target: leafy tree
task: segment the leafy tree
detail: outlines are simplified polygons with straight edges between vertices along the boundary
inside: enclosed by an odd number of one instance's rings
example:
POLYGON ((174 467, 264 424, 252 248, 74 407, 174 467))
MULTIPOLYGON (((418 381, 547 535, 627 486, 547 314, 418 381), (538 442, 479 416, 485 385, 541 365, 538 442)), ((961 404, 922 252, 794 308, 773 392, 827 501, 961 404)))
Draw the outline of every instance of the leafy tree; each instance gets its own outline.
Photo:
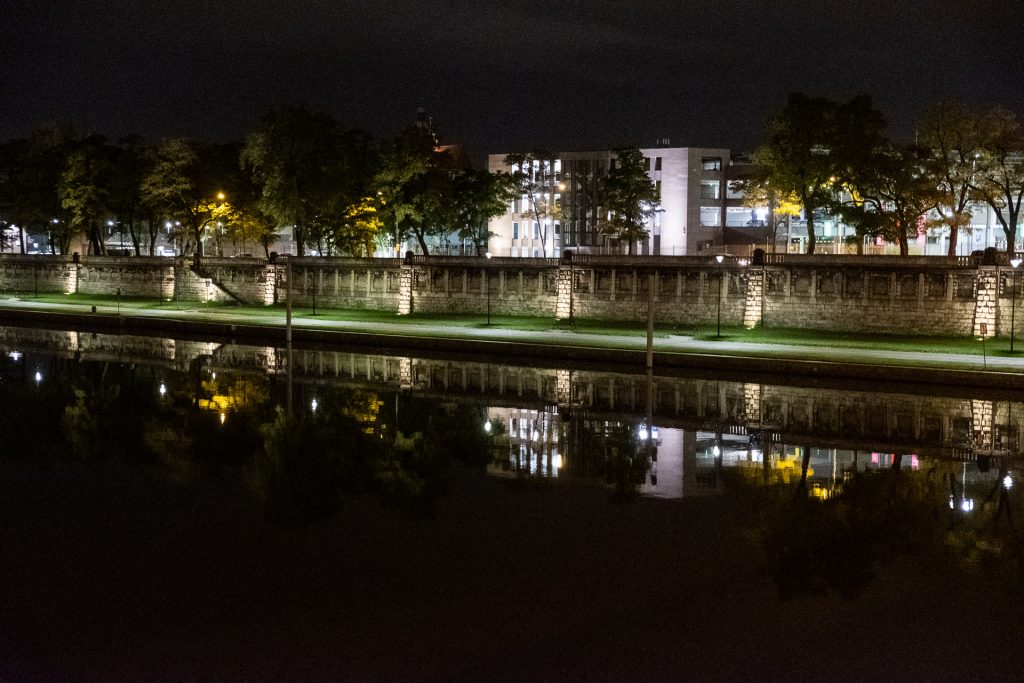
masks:
POLYGON ((768 208, 765 233, 766 241, 770 242, 774 251, 778 238, 779 227, 785 225, 795 217, 799 217, 802 208, 798 199, 793 193, 785 194, 771 186, 768 170, 755 166, 752 172, 741 178, 730 182, 730 186, 733 191, 742 194, 744 206, 751 208, 764 207, 768 208))
POLYGON ((792 194, 798 198, 805 214, 808 239, 807 253, 814 253, 816 245, 814 222, 814 211, 828 203, 831 193, 830 179, 833 175, 831 152, 837 104, 822 98, 810 98, 801 93, 790 93, 784 110, 769 122, 767 142, 755 150, 753 157, 756 164, 767 171, 766 181, 786 195, 792 194))
POLYGON ((603 233, 628 245, 628 254, 634 254, 637 242, 648 238, 647 222, 657 209, 660 199, 655 185, 647 173, 647 161, 638 148, 618 150, 616 167, 610 171, 603 184, 603 211, 608 217, 597 226, 603 233))
POLYGON ((979 149, 977 163, 977 172, 972 181, 974 196, 991 207, 1006 237, 1008 253, 1014 253, 1016 246, 1017 228, 1024 192, 1024 165, 1021 154, 1024 149, 1024 128, 1014 113, 1000 107, 992 107, 979 118, 979 149))
POLYGON ((515 179, 509 173, 468 170, 457 175, 454 179, 454 196, 456 219, 459 229, 458 235, 461 240, 468 240, 472 242, 478 256, 482 256, 491 235, 487 229, 488 220, 502 215, 507 211, 509 203, 518 195, 515 179))
POLYGON ((873 229, 888 240, 899 243, 900 254, 906 256, 909 252, 909 238, 917 235, 924 224, 925 215, 935 207, 937 194, 933 177, 927 172, 925 164, 930 155, 929 151, 918 147, 899 147, 892 145, 874 151, 870 158, 862 160, 854 169, 848 170, 847 187, 852 194, 854 207, 860 211, 845 213, 861 229, 873 229))
POLYGON ((263 117, 254 131, 247 137, 241 153, 241 163, 261 189, 260 210, 281 225, 293 225, 297 254, 304 255, 309 234, 323 248, 323 231, 340 221, 348 204, 357 202, 368 193, 368 187, 376 160, 376 152, 368 135, 358 131, 342 132, 339 123, 328 115, 294 107, 287 107, 269 113, 263 117))
POLYGON ((62 241, 61 235, 67 230, 66 216, 58 195, 58 186, 71 145, 79 138, 71 125, 59 124, 35 130, 28 138, 11 140, 0 146, 0 213, 8 222, 18 227, 19 251, 24 254, 27 250, 27 234, 33 232, 38 235, 49 236, 53 251, 53 240, 62 241))
POLYGON ((415 238, 424 254, 429 254, 427 238, 444 236, 455 229, 456 218, 453 177, 458 171, 452 167, 450 155, 436 147, 437 135, 432 129, 414 125, 406 128, 388 147, 382 156, 380 167, 375 177, 375 184, 383 205, 383 224, 393 239, 396 248, 410 238, 415 238))
MULTIPOLYGON (((127 227, 129 236, 135 255, 141 255, 146 235, 142 230, 146 211, 142 205, 140 192, 142 180, 146 169, 146 158, 141 136, 131 133, 120 140, 120 146, 115 149, 108 202, 109 208, 117 215, 119 223, 127 227)), ((155 252, 156 233, 154 231, 151 238, 146 241, 148 255, 152 256, 155 252)))
POLYGON ((505 163, 513 168, 512 174, 517 186, 517 193, 525 199, 525 204, 523 214, 530 217, 538 226, 543 254, 547 255, 548 219, 556 221, 562 218, 561 206, 554 199, 555 184, 554 167, 554 155, 548 152, 539 150, 528 153, 514 153, 506 156, 505 163))
POLYGON ((197 256, 203 256, 203 238, 208 227, 214 223, 227 221, 233 212, 225 193, 219 189, 222 176, 212 162, 218 150, 211 148, 201 149, 204 159, 192 145, 181 139, 172 139, 164 142, 157 148, 152 166, 143 179, 141 190, 142 200, 167 217, 181 221, 183 229, 183 253, 194 251, 197 256))
POLYGON ((62 208, 68 212, 67 224, 70 230, 62 234, 59 246, 61 253, 68 253, 72 234, 84 234, 88 241, 90 253, 105 254, 105 239, 102 228, 102 216, 108 212, 109 187, 113 170, 113 151, 101 136, 91 136, 78 145, 67 159, 57 188, 62 208))
POLYGON ((976 157, 979 145, 977 116, 961 103, 953 101, 944 101, 928 110, 920 123, 921 144, 932 152, 927 161, 927 171, 936 184, 936 208, 939 216, 931 224, 946 227, 949 231, 948 256, 955 256, 959 231, 971 228, 971 207, 974 200, 972 184, 976 171, 976 157))

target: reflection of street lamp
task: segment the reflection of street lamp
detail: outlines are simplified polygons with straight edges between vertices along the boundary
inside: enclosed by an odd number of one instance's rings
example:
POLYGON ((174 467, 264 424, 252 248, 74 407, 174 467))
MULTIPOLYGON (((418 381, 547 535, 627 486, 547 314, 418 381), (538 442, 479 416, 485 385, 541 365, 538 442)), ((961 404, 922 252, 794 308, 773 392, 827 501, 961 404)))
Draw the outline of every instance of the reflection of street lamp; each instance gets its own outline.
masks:
POLYGON ((1019 258, 1013 258, 1010 263, 1014 270, 1011 312, 1011 323, 1010 352, 1014 353, 1015 329, 1015 315, 1016 303, 1018 296, 1018 280, 1017 282, 1018 268, 1023 260, 1019 258))
MULTIPOLYGON (((717 337, 721 338, 721 305, 722 285, 723 273, 719 268, 718 277, 717 315, 717 337)), ((715 258, 718 264, 721 265, 724 259, 724 255, 717 255, 715 258)))
POLYGON ((484 273, 487 296, 487 325, 491 325, 491 298, 489 274, 489 264, 493 254, 489 251, 484 254, 488 260, 488 266, 484 273))

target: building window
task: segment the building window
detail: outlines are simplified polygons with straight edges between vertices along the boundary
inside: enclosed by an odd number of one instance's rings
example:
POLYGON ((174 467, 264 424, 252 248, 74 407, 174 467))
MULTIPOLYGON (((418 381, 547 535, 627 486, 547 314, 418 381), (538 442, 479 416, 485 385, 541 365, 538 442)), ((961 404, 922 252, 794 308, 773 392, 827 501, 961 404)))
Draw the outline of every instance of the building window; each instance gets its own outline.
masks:
POLYGON ((721 210, 717 207, 701 207, 700 212, 700 221, 702 226, 711 227, 715 227, 720 226, 721 220, 721 210))
POLYGON ((700 199, 720 199, 720 183, 717 181, 702 181, 700 191, 700 199))
POLYGON ((519 239, 519 223, 517 222, 513 222, 512 227, 513 225, 512 239, 515 239, 513 240, 519 239))
POLYGON ((660 156, 655 158, 655 171, 661 171, 662 169, 662 156, 661 158, 660 156))
POLYGON ((721 163, 722 161, 721 157, 702 157, 702 169, 709 171, 721 171, 721 163))
POLYGON ((660 200, 661 194, 662 181, 658 179, 655 183, 656 188, 656 192, 660 200))
POLYGON ((556 236, 561 234, 561 226, 559 223, 555 223, 554 226, 554 233, 556 236))

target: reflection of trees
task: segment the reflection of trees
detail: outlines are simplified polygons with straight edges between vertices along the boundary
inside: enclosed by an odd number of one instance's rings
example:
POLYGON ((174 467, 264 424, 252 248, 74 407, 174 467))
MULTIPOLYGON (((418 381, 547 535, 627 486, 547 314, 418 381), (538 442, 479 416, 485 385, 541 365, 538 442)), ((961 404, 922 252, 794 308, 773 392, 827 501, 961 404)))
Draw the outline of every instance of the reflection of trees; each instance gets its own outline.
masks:
MULTIPOLYGON (((734 475, 730 483, 753 501, 757 511, 754 532, 763 549, 767 566, 782 597, 833 590, 848 598, 854 596, 873 580, 880 565, 902 555, 916 557, 928 564, 945 564, 967 570, 1004 571, 1018 567, 1023 542, 1010 513, 1008 489, 999 481, 986 499, 969 513, 952 503, 951 484, 958 480, 961 465, 940 462, 925 472, 885 470, 852 474, 830 499, 823 500, 793 495, 790 487, 779 486, 759 487, 744 481, 742 475, 734 475), (1001 515, 1008 518, 1006 525, 998 524, 1001 515)), ((956 500, 973 495, 961 488, 954 488, 956 500)))
POLYGON ((480 407, 400 396, 382 396, 366 390, 346 391, 323 387, 317 393, 317 409, 289 418, 281 414, 263 429, 264 446, 253 462, 253 489, 264 504, 269 518, 289 524, 304 524, 335 515, 345 495, 367 493, 377 496, 383 503, 400 507, 411 515, 430 515, 436 500, 447 491, 447 471, 454 462, 479 465, 488 461, 492 440, 483 430, 484 412, 480 407))

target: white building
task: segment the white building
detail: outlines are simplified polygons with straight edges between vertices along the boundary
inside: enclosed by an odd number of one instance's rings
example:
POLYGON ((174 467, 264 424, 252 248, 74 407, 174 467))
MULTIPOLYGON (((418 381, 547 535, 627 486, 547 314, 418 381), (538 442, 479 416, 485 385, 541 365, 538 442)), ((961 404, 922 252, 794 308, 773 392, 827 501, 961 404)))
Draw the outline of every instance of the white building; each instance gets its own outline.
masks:
MULTIPOLYGON (((635 250, 639 254, 666 255, 697 254, 723 250, 723 226, 745 231, 763 224, 764 216, 742 205, 742 196, 729 190, 728 183, 737 176, 728 148, 654 147, 640 150, 648 161, 648 174, 659 190, 661 203, 648 225, 650 237, 635 250)), ((546 203, 560 208, 536 221, 531 212, 531 201, 525 196, 513 201, 506 214, 489 222, 489 229, 495 236, 490 239, 489 250, 498 256, 559 257, 564 247, 592 253, 626 253, 627 245, 619 244, 599 232, 600 209, 599 182, 614 166, 617 157, 614 151, 558 152, 550 161, 534 161, 530 171, 540 185, 546 203)), ((488 171, 518 171, 505 163, 506 154, 493 154, 488 156, 488 171)))

